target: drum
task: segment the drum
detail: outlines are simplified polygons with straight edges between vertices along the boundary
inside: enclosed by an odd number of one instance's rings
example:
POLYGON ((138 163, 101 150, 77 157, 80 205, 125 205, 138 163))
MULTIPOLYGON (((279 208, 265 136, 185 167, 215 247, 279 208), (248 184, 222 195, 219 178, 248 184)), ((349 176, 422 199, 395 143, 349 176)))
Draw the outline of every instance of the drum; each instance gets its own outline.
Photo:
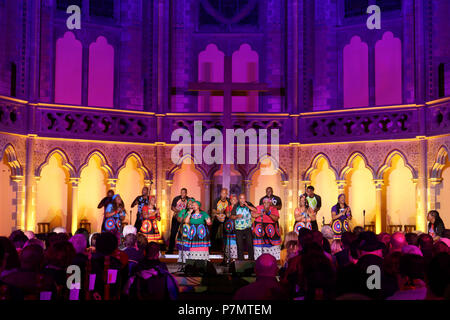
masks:
POLYGON ((340 234, 342 233, 343 225, 342 227, 342 222, 338 219, 336 220, 332 223, 332 229, 335 234, 340 234))
POLYGON ((114 218, 112 217, 110 217, 106 219, 104 225, 106 230, 110 231, 116 228, 116 222, 114 218))
POLYGON ((303 222, 300 221, 296 223, 294 227, 294 231, 298 234, 301 228, 305 228, 306 226, 307 225, 303 222))
POLYGON ((344 220, 343 225, 343 231, 345 232, 350 231, 350 228, 348 220, 346 220, 348 219, 344 220))

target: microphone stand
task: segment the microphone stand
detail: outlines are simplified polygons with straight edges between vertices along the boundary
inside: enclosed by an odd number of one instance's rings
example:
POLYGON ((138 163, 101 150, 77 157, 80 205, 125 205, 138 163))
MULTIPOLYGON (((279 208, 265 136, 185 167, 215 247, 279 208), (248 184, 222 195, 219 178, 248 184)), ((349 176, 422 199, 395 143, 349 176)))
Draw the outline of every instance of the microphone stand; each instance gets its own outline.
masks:
POLYGON ((365 210, 363 210, 363 230, 365 230, 365 210))

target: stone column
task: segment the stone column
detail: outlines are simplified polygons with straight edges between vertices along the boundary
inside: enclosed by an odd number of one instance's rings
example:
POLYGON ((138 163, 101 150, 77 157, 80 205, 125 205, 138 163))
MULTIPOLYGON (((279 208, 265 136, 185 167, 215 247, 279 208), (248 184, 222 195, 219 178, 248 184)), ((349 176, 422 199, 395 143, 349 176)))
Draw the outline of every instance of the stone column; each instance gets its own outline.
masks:
POLYGON ((432 210, 436 210, 437 206, 437 202, 436 191, 437 187, 442 183, 443 179, 441 178, 431 178, 430 177, 428 187, 429 185, 429 196, 427 209, 428 211, 432 210))
MULTIPOLYGON (((374 181, 376 192, 376 203, 375 224, 375 232, 378 233, 382 232, 386 228, 385 223, 386 223, 385 219, 385 215, 382 214, 383 200, 383 194, 384 180, 382 179, 375 179, 374 181)), ((366 221, 367 225, 368 221, 366 221)))
POLYGON ((12 176, 11 179, 15 184, 14 186, 14 190, 16 194, 16 228, 21 230, 25 230, 26 229, 25 220, 25 205, 26 197, 24 181, 25 182, 24 176, 12 176))
POLYGON ((416 230, 424 232, 426 231, 427 222, 426 221, 427 199, 428 194, 427 193, 428 189, 427 184, 428 180, 427 159, 427 141, 425 137, 419 137, 419 166, 418 170, 417 193, 416 192, 417 198, 416 200, 417 204, 416 227, 416 230))
POLYGON ((336 180, 336 181, 338 188, 338 195, 343 194, 345 194, 345 189, 347 182, 346 180, 336 180))
POLYGON ((73 235, 78 228, 78 188, 80 180, 80 178, 75 177, 73 178, 69 178, 70 194, 69 200, 70 216, 68 215, 67 227, 67 231, 71 230, 71 231, 73 235))
POLYGON ((34 157, 33 157, 35 145, 35 139, 36 135, 29 135, 26 139, 26 155, 25 178, 25 217, 24 222, 26 229, 31 231, 35 231, 36 225, 36 214, 35 210, 36 196, 36 180, 34 174, 34 157))
MULTIPOLYGON (((242 181, 244 189, 243 192, 245 194, 248 201, 250 200, 250 194, 251 180, 244 180, 242 181)), ((237 196, 239 196, 238 194, 237 196)), ((258 200, 257 198, 256 200, 258 200)))
POLYGON ((162 199, 161 216, 161 225, 164 226, 164 233, 163 235, 164 239, 168 239, 170 235, 171 221, 172 217, 171 204, 172 199, 170 199, 171 191, 171 189, 173 185, 173 180, 166 180, 166 186, 164 190, 163 195, 164 199, 162 199))
POLYGON ((108 190, 114 190, 112 191, 116 192, 116 187, 118 179, 116 178, 110 178, 107 180, 108 190))
POLYGON ((211 203, 210 205, 211 197, 211 188, 212 180, 203 180, 203 191, 204 203, 202 203, 202 207, 204 211, 211 215, 211 207, 210 209, 211 203))
POLYGON ((288 200, 288 191, 289 181, 281 181, 282 189, 282 199, 285 201, 281 201, 284 203, 282 207, 281 212, 279 212, 280 216, 280 222, 279 224, 281 228, 282 226, 281 234, 282 238, 288 232, 290 228, 288 225, 288 217, 289 213, 288 206, 289 201, 288 200))

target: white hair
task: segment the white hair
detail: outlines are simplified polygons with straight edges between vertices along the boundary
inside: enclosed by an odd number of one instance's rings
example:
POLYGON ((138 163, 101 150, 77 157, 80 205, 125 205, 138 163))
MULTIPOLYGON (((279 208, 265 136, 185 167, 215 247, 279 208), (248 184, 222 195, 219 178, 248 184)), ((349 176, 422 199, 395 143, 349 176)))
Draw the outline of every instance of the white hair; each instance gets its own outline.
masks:
POLYGON ((53 232, 58 233, 67 233, 66 229, 63 227, 55 227, 53 230, 53 232))
POLYGON ((126 225, 123 229, 123 235, 124 237, 129 234, 133 234, 135 235, 137 234, 137 230, 134 226, 130 225, 126 225))
POLYGON ((329 225, 324 225, 321 230, 322 235, 323 233, 324 238, 329 239, 333 239, 334 235, 334 233, 332 229, 329 225))
POLYGON ((32 231, 25 231, 24 233, 27 237, 29 240, 34 239, 36 238, 35 233, 32 231))

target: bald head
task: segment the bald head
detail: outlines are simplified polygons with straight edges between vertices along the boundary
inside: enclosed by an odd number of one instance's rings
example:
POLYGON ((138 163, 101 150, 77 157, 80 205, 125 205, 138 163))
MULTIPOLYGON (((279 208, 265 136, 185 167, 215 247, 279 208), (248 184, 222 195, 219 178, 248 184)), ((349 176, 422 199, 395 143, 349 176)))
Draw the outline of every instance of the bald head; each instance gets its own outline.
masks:
POLYGON ((392 251, 401 251, 404 246, 407 245, 406 239, 404 234, 401 232, 395 232, 392 236, 390 242, 392 251))
POLYGON ((268 254, 263 254, 256 260, 255 267, 255 272, 257 276, 274 277, 276 276, 278 271, 277 262, 275 258, 272 255, 268 254))

